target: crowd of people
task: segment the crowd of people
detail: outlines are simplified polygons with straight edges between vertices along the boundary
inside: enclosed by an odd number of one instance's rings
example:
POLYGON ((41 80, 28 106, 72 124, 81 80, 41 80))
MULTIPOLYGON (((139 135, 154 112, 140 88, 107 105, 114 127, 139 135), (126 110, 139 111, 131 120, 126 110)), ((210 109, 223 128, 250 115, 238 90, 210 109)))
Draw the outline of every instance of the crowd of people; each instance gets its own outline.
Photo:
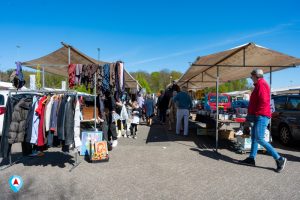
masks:
POLYGON ((151 126, 153 123, 153 118, 156 117, 160 125, 167 125, 169 131, 175 131, 179 135, 182 130, 184 136, 188 136, 188 125, 189 111, 192 107, 192 100, 187 91, 187 88, 184 86, 181 88, 174 83, 164 91, 162 90, 158 95, 138 93, 136 96, 129 96, 126 92, 120 99, 113 95, 108 91, 103 98, 99 98, 97 102, 98 112, 99 114, 98 121, 102 122, 102 127, 104 138, 111 147, 116 147, 118 143, 117 141, 118 137, 123 137, 136 139, 137 137, 138 126, 142 120, 147 126, 151 126))
POLYGON ((157 94, 145 94, 145 92, 141 91, 135 95, 129 95, 126 93, 120 98, 112 94, 108 90, 107 92, 102 100, 104 102, 97 102, 99 117, 99 121, 103 122, 103 128, 104 137, 113 147, 117 146, 117 137, 124 137, 136 139, 138 127, 141 121, 147 126, 151 126, 155 116, 155 121, 161 125, 166 125, 168 131, 173 131, 179 136, 183 131, 183 136, 188 136, 188 122, 191 110, 193 105, 191 96, 189 94, 186 86, 179 87, 174 81, 166 90, 162 90, 157 94), (103 109, 99 109, 102 105, 103 109))

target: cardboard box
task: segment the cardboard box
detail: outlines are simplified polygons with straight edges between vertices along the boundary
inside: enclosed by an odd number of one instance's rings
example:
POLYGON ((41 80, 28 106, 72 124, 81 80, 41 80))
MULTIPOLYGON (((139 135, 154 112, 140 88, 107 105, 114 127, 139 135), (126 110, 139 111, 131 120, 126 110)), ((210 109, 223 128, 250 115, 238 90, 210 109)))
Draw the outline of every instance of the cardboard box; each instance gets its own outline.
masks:
MULTIPOLYGON (((251 147, 251 143, 252 145, 251 138, 252 137, 245 137, 237 136, 237 143, 241 145, 239 146, 244 149, 249 149, 250 151, 251 147)), ((264 149, 259 143, 258 145, 258 150, 264 149)))
POLYGON ((220 130, 219 133, 219 138, 221 139, 225 139, 230 140, 234 139, 235 133, 234 135, 235 132, 231 130, 220 130))

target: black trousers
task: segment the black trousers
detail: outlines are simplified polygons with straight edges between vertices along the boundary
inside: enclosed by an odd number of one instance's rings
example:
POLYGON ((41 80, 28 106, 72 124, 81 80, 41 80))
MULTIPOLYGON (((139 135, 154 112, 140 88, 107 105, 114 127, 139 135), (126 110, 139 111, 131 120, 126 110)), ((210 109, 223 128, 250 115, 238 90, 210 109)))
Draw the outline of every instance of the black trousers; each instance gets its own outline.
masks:
POLYGON ((137 131, 137 124, 131 123, 130 132, 131 130, 131 135, 135 136, 137 131))
POLYGON ((103 133, 103 136, 106 141, 115 140, 117 140, 117 135, 115 122, 113 121, 112 120, 112 114, 110 113, 104 115, 104 120, 102 129, 103 133))

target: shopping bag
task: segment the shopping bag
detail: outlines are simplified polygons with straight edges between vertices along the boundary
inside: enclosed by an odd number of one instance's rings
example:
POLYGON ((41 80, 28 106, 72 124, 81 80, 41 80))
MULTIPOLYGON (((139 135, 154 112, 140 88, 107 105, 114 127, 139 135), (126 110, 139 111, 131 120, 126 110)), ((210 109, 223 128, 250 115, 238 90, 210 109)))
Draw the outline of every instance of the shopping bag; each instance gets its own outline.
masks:
POLYGON ((121 116, 115 112, 113 112, 112 115, 112 121, 116 121, 121 119, 121 116))
POLYGON ((128 119, 128 115, 125 105, 123 105, 122 108, 120 116, 121 116, 121 120, 127 120, 128 119))

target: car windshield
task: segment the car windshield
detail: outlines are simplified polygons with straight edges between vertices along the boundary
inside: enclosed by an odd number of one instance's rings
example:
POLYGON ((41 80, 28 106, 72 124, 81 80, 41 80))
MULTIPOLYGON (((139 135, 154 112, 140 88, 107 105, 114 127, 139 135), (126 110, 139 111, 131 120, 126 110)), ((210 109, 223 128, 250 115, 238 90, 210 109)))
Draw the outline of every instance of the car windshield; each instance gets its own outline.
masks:
MULTIPOLYGON (((219 102, 222 103, 228 103, 228 97, 226 96, 219 96, 219 102)), ((210 102, 215 103, 216 101, 216 96, 211 96, 210 98, 210 102)))
POLYGON ((233 107, 237 107, 246 108, 248 107, 249 102, 245 100, 238 100, 236 101, 235 101, 232 103, 233 107))
POLYGON ((290 97, 288 101, 287 108, 290 110, 300 110, 300 98, 294 97, 290 97))
POLYGON ((4 96, 2 95, 0 95, 0 105, 4 105, 4 96))

